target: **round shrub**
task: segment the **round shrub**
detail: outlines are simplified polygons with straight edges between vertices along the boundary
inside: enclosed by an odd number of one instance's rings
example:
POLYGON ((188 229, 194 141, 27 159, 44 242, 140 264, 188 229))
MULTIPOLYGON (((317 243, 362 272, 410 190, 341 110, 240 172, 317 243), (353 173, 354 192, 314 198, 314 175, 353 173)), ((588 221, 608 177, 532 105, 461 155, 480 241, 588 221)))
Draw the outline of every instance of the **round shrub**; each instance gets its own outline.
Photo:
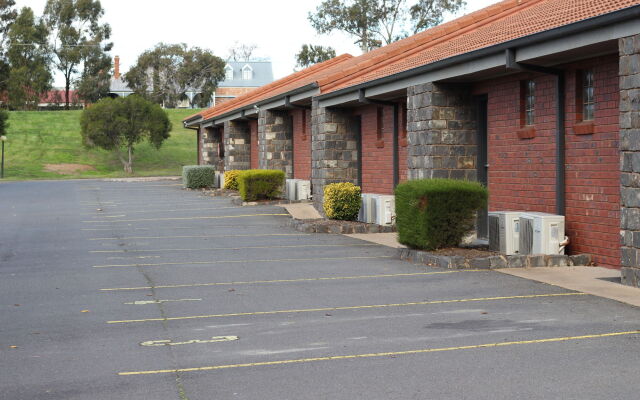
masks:
POLYGON ((231 171, 226 171, 224 174, 224 189, 237 190, 239 189, 237 180, 238 176, 242 171, 238 170, 229 170, 231 171))
POLYGON ((194 189, 212 187, 214 186, 215 178, 215 167, 210 165, 194 165, 192 166, 183 166, 182 178, 183 184, 186 188, 194 189))
POLYGON ((280 170, 264 170, 256 169, 254 170, 247 170, 238 175, 237 179, 240 197, 245 201, 253 201, 263 199, 277 199, 282 193, 282 189, 285 182, 285 173, 280 170))
POLYGON ((351 183, 334 183, 324 186, 324 193, 323 208, 328 218, 339 220, 356 220, 361 206, 361 188, 351 183))
POLYGON ((474 228, 475 216, 477 211, 486 207, 488 195, 487 189, 481 183, 449 179, 424 179, 409 181, 399 184, 395 190, 396 202, 396 220, 399 242, 411 248, 430 250, 441 248, 458 246, 466 233, 474 228))

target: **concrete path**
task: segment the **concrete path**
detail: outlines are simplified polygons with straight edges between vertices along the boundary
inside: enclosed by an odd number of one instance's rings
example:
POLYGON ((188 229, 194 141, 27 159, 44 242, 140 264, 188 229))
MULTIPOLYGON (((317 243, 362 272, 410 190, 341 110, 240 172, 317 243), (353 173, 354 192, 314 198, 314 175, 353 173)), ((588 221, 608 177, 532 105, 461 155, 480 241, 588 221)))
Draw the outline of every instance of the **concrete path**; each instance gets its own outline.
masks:
POLYGON ((305 234, 286 227, 289 216, 276 206, 236 207, 226 198, 213 198, 175 186, 175 181, 139 182, 69 181, 61 182, 12 182, 0 186, 0 398, 15 400, 90 400, 331 399, 633 399, 640 390, 637 355, 640 350, 640 308, 494 271, 453 271, 415 265, 395 259, 395 249, 341 235, 305 234))

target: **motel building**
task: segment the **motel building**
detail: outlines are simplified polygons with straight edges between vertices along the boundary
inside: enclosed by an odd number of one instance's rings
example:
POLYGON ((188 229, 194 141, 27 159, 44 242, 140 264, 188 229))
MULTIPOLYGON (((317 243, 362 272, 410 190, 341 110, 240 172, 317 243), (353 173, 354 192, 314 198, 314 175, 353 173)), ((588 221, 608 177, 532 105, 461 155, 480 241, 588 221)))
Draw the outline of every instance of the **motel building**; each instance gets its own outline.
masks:
MULTIPOLYGON (((570 240, 568 254, 589 253, 597 265, 622 269, 623 282, 632 284, 640 280, 640 63, 640 0, 507 0, 354 58, 345 54, 303 70, 185 119, 184 125, 197 131, 199 163, 216 165, 222 170, 261 168, 283 170, 289 179, 311 180, 314 205, 321 206, 324 184, 349 181, 361 186, 363 192, 390 196, 398 183, 408 179, 449 178, 482 181, 489 189, 489 212, 514 210, 555 214, 565 217, 565 234, 570 240)), ((487 218, 479 218, 477 237, 487 237, 487 218)))

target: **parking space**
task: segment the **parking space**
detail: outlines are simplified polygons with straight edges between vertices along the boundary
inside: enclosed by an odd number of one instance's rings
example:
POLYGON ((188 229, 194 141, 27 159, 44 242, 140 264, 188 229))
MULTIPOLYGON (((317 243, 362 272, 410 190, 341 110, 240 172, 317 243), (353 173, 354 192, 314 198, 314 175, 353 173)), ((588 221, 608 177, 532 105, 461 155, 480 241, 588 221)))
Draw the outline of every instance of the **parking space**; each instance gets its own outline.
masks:
POLYGON ((5 367, 0 375, 0 393, 10 399, 296 399, 485 398, 633 398, 638 389, 636 361, 640 343, 640 313, 637 308, 577 292, 484 270, 446 270, 415 265, 395 259, 395 250, 339 235, 301 233, 287 227, 288 215, 278 206, 236 207, 226 198, 215 198, 182 189, 175 181, 141 182, 69 181, 0 184, 0 203, 6 212, 0 217, 0 353, 5 367))

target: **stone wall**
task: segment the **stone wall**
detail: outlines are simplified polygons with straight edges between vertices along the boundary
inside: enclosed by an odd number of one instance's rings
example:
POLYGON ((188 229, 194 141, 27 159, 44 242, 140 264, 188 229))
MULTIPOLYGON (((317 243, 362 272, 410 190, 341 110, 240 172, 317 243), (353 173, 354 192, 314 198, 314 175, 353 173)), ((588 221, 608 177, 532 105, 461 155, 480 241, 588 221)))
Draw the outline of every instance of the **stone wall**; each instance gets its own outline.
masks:
POLYGON ((619 40, 620 113, 621 189, 621 227, 622 251, 621 255, 622 271, 622 283, 632 286, 640 287, 640 133, 640 34, 619 40))
POLYGON ((314 101, 312 112, 312 180, 314 205, 322 211, 323 189, 326 184, 342 182, 351 182, 358 185, 358 138, 359 134, 355 119, 349 110, 319 108, 317 101, 314 101))
POLYGON ((225 168, 226 171, 233 170, 245 170, 250 169, 250 164, 251 154, 250 143, 251 139, 249 123, 246 121, 228 121, 224 123, 225 168))
POLYGON ((288 111, 269 111, 260 111, 258 123, 258 138, 259 144, 258 149, 259 169, 275 169, 284 171, 286 178, 293 178, 293 129, 290 116, 288 111))
POLYGON ((222 160, 219 156, 219 147, 222 136, 220 129, 214 128, 200 128, 200 146, 201 152, 200 157, 202 164, 219 166, 222 160))
POLYGON ((408 88, 407 118, 408 148, 408 179, 437 178, 477 180, 476 159, 477 152, 474 108, 469 88, 459 85, 426 83, 408 88))

